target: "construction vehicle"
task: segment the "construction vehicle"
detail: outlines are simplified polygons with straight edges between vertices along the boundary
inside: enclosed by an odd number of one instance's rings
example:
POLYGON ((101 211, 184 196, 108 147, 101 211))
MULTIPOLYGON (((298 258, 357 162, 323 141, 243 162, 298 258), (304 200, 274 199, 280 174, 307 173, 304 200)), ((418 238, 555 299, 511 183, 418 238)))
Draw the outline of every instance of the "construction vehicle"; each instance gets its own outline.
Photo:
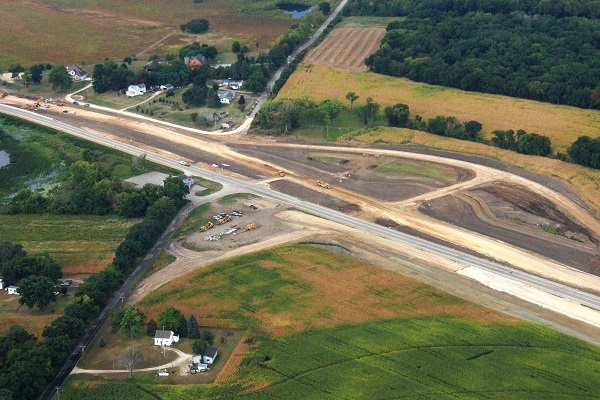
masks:
POLYGON ((203 232, 208 230, 212 228, 215 225, 211 222, 207 222, 206 224, 202 225, 199 229, 199 231, 203 232))
POLYGON ((216 220, 216 224, 220 225, 230 221, 232 220, 232 217, 229 215, 225 215, 225 216, 216 220))
POLYGON ((33 111, 34 111, 38 109, 40 107, 41 103, 45 101, 43 97, 37 100, 32 104, 26 107, 30 110, 33 111))
POLYGON ((0 92, 0 99, 2 99, 6 97, 7 95, 8 94, 4 92, 0 92))
POLYGON ((285 175, 284 171, 280 170, 276 172, 276 176, 282 177, 286 176, 285 175))
POLYGON ((255 230, 257 227, 257 225, 253 223, 252 223, 250 224, 249 224, 244 228, 234 233, 234 235, 237 235, 251 230, 255 230))
POLYGON ((320 181, 316 181, 316 184, 320 187, 327 189, 331 189, 332 186, 329 184, 325 182, 320 181))

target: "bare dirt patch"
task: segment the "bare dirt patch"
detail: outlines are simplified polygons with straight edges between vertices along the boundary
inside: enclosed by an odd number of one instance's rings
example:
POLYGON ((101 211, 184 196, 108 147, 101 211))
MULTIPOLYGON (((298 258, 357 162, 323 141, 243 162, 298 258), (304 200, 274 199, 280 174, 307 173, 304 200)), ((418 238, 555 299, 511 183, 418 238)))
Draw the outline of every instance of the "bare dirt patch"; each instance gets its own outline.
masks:
POLYGON ((358 72, 364 72, 368 71, 368 67, 364 64, 364 60, 378 48, 385 33, 385 28, 336 28, 315 48, 308 53, 304 60, 305 63, 312 63, 335 67, 342 68, 358 72))

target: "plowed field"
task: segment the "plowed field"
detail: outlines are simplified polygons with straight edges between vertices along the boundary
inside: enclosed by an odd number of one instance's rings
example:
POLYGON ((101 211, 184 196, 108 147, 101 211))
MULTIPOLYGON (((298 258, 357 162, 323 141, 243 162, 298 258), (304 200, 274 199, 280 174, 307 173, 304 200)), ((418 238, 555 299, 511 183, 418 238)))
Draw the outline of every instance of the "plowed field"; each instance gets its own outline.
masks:
POLYGON ((334 67, 342 68, 358 72, 364 72, 368 71, 368 67, 364 64, 364 60, 378 48, 385 33, 385 28, 338 28, 333 30, 321 44, 307 54, 305 59, 305 63, 311 63, 334 67))

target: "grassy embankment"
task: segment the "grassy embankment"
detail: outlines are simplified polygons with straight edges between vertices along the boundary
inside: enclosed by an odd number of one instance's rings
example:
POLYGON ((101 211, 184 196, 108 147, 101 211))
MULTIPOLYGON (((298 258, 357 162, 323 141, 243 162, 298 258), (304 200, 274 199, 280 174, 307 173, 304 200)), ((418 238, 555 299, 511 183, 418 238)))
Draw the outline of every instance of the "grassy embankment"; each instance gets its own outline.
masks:
MULTIPOLYGON (((476 120, 483 124, 485 138, 491 138, 491 131, 498 129, 523 129, 550 137, 555 151, 565 152, 567 147, 581 135, 596 137, 600 136, 600 112, 513 98, 502 96, 463 91, 413 82, 408 80, 371 73, 354 73, 344 70, 313 65, 299 67, 279 93, 278 99, 312 98, 316 100, 337 99, 346 103, 345 95, 352 90, 362 97, 354 104, 361 104, 369 95, 383 107, 399 103, 408 104, 412 114, 418 114, 426 118, 437 115, 454 116, 463 121, 476 120)), ((370 144, 380 143, 414 145, 488 156, 567 183, 587 202, 600 209, 600 198, 596 195, 600 189, 600 172, 591 169, 549 158, 522 155, 479 143, 458 140, 407 129, 383 127, 375 129, 355 128, 363 125, 357 121, 352 132, 342 130, 332 138, 337 141, 370 144)))
POLYGON ((212 326, 248 326, 247 339, 241 344, 240 363, 235 369, 231 364, 218 380, 218 386, 184 385, 162 385, 142 379, 118 383, 74 376, 63 386, 61 395, 66 399, 82 396, 97 398, 110 392, 125 399, 134 399, 139 390, 164 399, 192 399, 222 395, 249 398, 382 398, 393 397, 480 398, 484 396, 510 398, 586 397, 595 395, 600 376, 596 360, 600 357, 598 349, 538 325, 523 322, 457 298, 416 281, 338 254, 307 245, 295 245, 256 253, 221 262, 170 282, 137 304, 151 319, 168 306, 178 307, 187 315, 194 314, 202 324, 212 326), (242 392, 243 388, 254 388, 251 392, 242 392))

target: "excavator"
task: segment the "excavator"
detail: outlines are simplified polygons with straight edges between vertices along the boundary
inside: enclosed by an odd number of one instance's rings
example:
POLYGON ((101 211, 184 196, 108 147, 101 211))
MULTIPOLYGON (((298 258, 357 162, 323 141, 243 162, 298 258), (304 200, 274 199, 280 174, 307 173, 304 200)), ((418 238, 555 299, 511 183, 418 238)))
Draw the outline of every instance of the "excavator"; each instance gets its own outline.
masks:
POLYGON ((331 189, 332 187, 331 185, 325 182, 320 181, 316 181, 316 184, 320 187, 327 189, 331 189))
POLYGON ((249 224, 244 228, 234 233, 234 235, 237 235, 251 230, 255 230, 257 227, 257 225, 253 223, 252 223, 250 224, 249 224))
POLYGON ((27 107, 29 110, 33 111, 37 110, 40 106, 43 101, 44 103, 44 99, 45 98, 41 97, 32 104, 27 107))

